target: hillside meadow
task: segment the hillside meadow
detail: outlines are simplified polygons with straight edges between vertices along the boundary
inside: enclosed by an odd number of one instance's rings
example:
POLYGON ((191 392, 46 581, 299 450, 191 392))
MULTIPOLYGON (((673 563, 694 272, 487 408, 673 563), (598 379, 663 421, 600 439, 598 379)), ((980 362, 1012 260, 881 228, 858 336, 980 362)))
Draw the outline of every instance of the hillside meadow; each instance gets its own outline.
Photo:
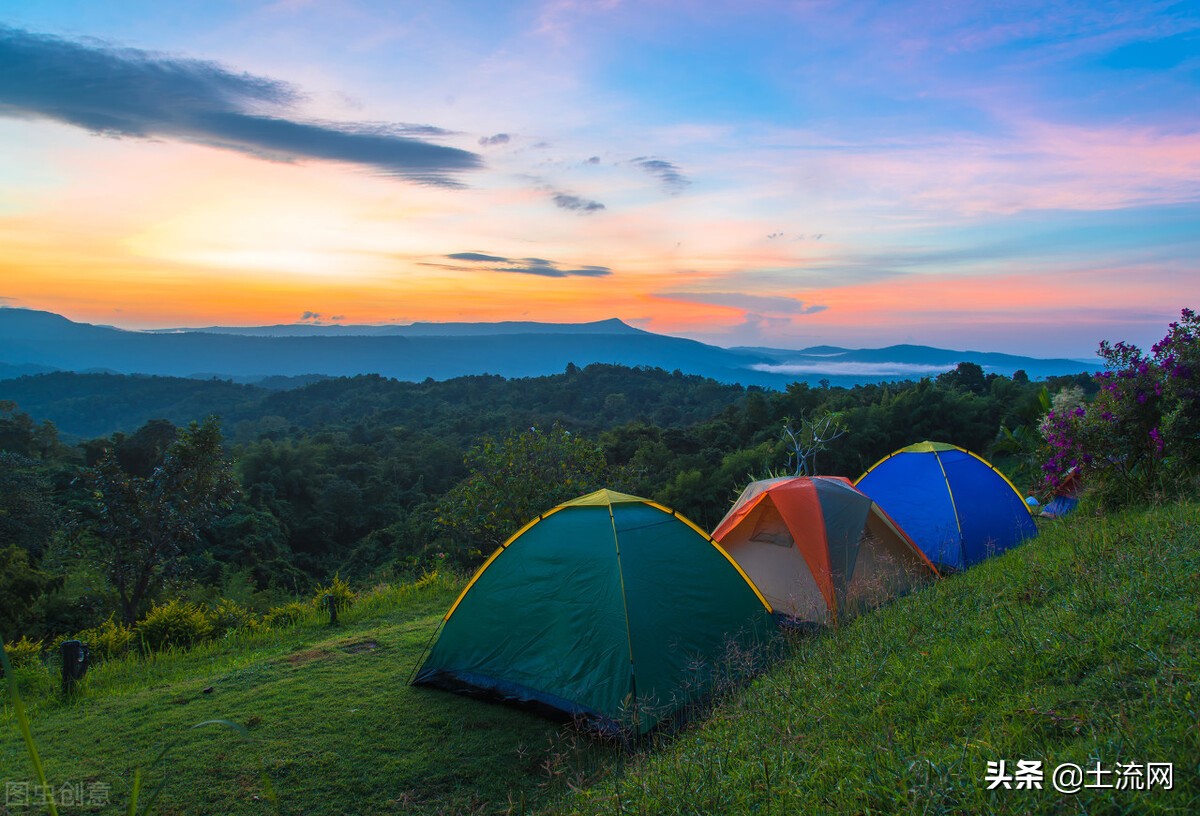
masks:
MULTIPOLYGON (((405 684, 463 579, 442 574, 368 593, 333 626, 317 611, 293 627, 228 638, 187 650, 114 660, 92 669, 74 699, 61 699, 55 666, 33 665, 15 670, 49 782, 61 797, 64 784, 110 804, 60 807, 60 812, 126 812, 137 767, 143 769, 141 804, 162 784, 153 813, 419 814, 996 813, 1195 813, 1200 806, 1200 505, 1184 502, 1102 516, 1080 512, 1013 551, 896 601, 835 630, 791 639, 786 658, 743 688, 729 690, 676 734, 660 734, 631 750, 521 710, 405 684), (1042 789, 988 788, 989 763, 1004 760, 1010 773, 1019 760, 1043 762, 1042 789), (1136 790, 1130 766, 1170 762, 1173 784, 1136 790), (1054 791, 1050 772, 1066 762, 1092 773, 1075 795, 1054 791), (218 718, 245 726, 249 741, 230 728, 194 725, 218 718)), ((0 813, 40 812, 10 800, 37 784, 10 702, 0 716, 0 765, 9 803, 0 813)))

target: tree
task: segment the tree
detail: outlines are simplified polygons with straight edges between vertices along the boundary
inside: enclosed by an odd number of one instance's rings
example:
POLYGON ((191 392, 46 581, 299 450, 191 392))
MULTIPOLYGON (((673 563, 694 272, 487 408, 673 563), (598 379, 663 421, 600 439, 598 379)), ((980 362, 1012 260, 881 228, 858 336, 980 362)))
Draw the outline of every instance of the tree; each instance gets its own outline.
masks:
POLYGON ((147 478, 125 472, 110 451, 86 474, 95 511, 94 530, 98 534, 100 557, 106 576, 119 596, 122 616, 127 623, 135 622, 145 601, 164 578, 175 570, 186 545, 198 539, 201 529, 215 521, 234 496, 237 488, 229 463, 223 459, 219 421, 212 416, 200 424, 194 423, 181 431, 167 449, 161 462, 147 478))
POLYGON ((130 436, 116 435, 113 451, 121 467, 125 472, 135 476, 148 477, 153 474, 154 469, 163 459, 170 446, 177 438, 177 427, 165 419, 152 419, 130 436))
POLYGON ((29 458, 44 460, 61 451, 62 447, 58 439, 57 430, 53 424, 47 420, 40 425, 35 425, 33 419, 26 413, 19 411, 16 403, 6 400, 0 400, 0 451, 7 451, 29 458))
POLYGON ((438 523, 445 528, 497 546, 529 520, 562 502, 604 487, 610 472, 599 444, 575 435, 556 424, 550 431, 541 431, 535 427, 497 439, 488 436, 468 451, 464 461, 472 473, 444 496, 439 505, 438 523))
POLYGON ((789 452, 789 465, 797 476, 811 476, 816 474, 816 460, 817 454, 828 449, 833 441, 844 435, 847 431, 840 413, 825 413, 818 417, 803 419, 798 428, 794 428, 790 419, 785 420, 783 431, 784 440, 789 452))
POLYGON ((936 379, 938 384, 980 395, 987 393, 987 379, 981 366, 976 363, 965 361, 957 364, 956 368, 938 375, 936 379))
POLYGON ((23 628, 28 622, 34 601, 46 593, 61 588, 63 581, 62 576, 53 576, 37 568, 30 560, 27 552, 19 546, 11 545, 0 548, 0 640, 14 640, 25 632, 23 628))
POLYGON ((20 545, 36 562, 41 559, 51 539, 62 525, 62 515, 54 501, 48 480, 35 461, 7 451, 0 451, 0 543, 20 545))

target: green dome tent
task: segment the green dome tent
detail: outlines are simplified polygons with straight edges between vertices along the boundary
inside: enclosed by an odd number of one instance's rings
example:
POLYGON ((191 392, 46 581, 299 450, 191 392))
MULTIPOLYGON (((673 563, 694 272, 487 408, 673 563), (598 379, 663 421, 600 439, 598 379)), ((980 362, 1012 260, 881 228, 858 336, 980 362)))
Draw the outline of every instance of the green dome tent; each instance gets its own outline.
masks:
POLYGON ((771 640, 776 628, 767 601, 720 546, 683 517, 652 501, 603 489, 555 508, 527 524, 486 560, 445 616, 440 636, 412 682, 552 709, 587 721, 602 730, 641 734, 682 714, 688 705, 706 696, 720 677, 749 668, 747 658, 771 640), (739 665, 730 666, 730 654, 740 655, 739 665))

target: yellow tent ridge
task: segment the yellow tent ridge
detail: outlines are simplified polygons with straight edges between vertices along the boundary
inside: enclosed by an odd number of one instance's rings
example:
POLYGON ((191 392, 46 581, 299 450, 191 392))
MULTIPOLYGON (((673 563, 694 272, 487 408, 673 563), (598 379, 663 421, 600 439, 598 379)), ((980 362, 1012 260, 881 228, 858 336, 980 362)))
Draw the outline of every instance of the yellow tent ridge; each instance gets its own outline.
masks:
POLYGON ((578 506, 610 506, 614 504, 637 502, 648 503, 646 499, 606 489, 601 489, 594 492, 564 503, 559 507, 578 506))
POLYGON ((922 441, 908 446, 896 452, 934 452, 952 450, 964 450, 957 446, 947 443, 926 441, 922 441))

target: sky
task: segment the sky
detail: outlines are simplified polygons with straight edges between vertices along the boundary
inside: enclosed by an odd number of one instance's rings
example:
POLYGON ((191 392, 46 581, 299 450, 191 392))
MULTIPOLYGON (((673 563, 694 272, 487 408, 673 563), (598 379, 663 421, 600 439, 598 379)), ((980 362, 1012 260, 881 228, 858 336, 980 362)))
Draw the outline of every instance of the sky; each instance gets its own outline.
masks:
POLYGON ((578 322, 616 317, 642 329, 728 346, 882 346, 905 343, 1051 357, 1091 358, 1101 340, 1154 344, 1183 307, 1200 308, 1200 2, 896 2, 739 0, 732 2, 293 0, 55 1, 0 0, 0 306, 50 310, 78 321, 127 327, 520 320, 578 322))

